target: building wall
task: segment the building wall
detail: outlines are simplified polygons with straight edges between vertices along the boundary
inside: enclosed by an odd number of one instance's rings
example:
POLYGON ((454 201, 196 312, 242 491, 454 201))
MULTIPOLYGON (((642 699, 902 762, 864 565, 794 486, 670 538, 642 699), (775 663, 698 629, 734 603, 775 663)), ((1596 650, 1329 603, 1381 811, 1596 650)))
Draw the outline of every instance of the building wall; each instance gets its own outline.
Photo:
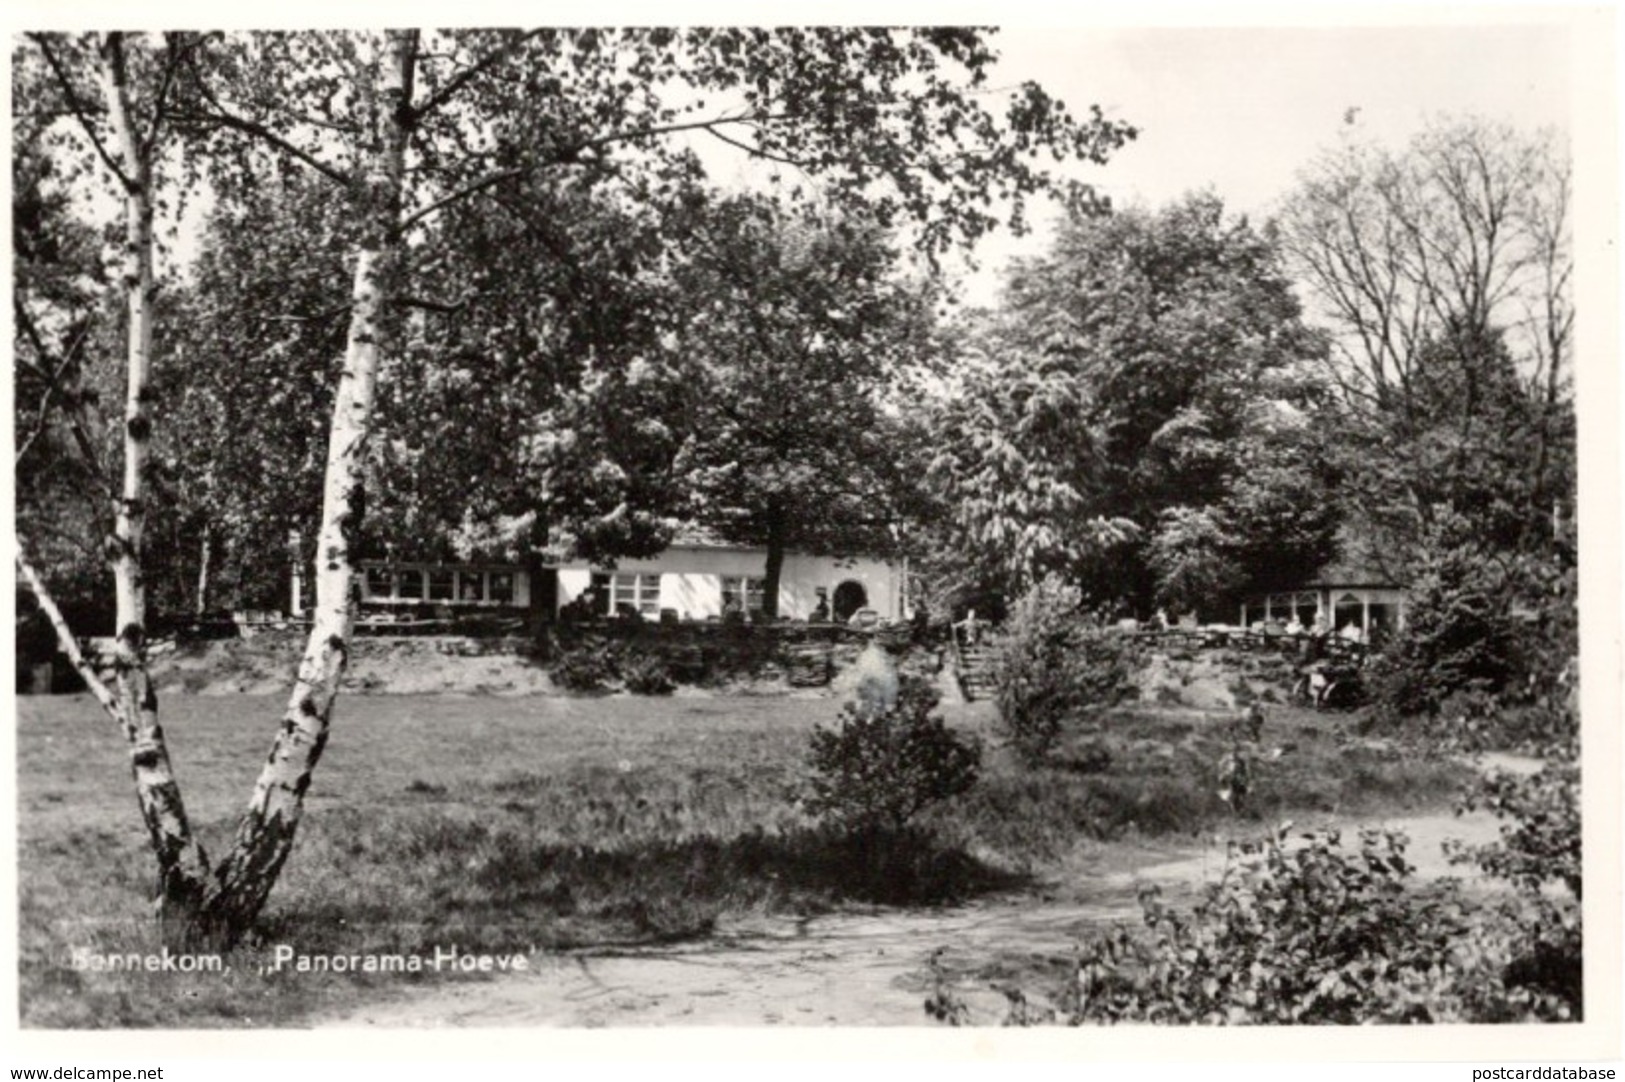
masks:
MULTIPOLYGON (((742 548, 674 546, 652 558, 619 560, 616 573, 660 574, 660 605, 694 620, 721 615, 723 606, 722 579, 728 577, 762 578, 765 574, 766 550, 742 548)), ((861 583, 867 595, 867 606, 888 618, 903 618, 901 576, 897 568, 872 558, 843 559, 788 553, 784 559, 779 594, 779 613, 794 619, 806 619, 817 606, 817 589, 823 587, 832 600, 837 585, 849 579, 861 583)), ((595 568, 580 562, 561 565, 558 574, 558 601, 561 608, 589 589, 595 568)))

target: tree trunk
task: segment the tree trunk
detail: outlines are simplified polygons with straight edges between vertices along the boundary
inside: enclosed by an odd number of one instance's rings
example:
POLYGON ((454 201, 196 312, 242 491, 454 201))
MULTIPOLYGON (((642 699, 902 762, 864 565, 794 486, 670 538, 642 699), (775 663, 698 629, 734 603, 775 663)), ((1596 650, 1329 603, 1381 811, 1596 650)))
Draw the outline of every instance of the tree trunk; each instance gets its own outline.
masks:
POLYGON ((785 551, 782 529, 776 520, 770 530, 767 547, 764 587, 763 610, 768 621, 777 620, 779 613, 779 595, 785 551))
POLYGON ((201 619, 206 614, 208 607, 208 587, 211 569, 212 545, 212 528, 205 524, 200 545, 200 559, 195 598, 195 615, 201 619))
POLYGON ((145 659, 145 594, 142 565, 146 489, 151 423, 148 412, 154 289, 151 148, 138 139, 131 110, 123 35, 111 32, 102 40, 99 71, 124 193, 125 234, 121 254, 121 283, 127 298, 127 387, 123 449, 123 476, 109 548, 114 570, 117 609, 115 669, 119 718, 131 747, 131 760, 138 801, 158 863, 157 903, 161 917, 187 916, 199 902, 207 875, 207 860, 191 829, 172 768, 145 659))
POLYGON ((376 118, 364 192, 366 226, 356 262, 346 354, 335 402, 325 478, 323 509, 318 544, 311 632, 288 707, 247 809, 240 820, 232 849, 216 870, 216 883, 206 905, 205 922, 211 937, 230 944, 246 932, 263 907, 289 853, 313 771, 327 742, 332 711, 347 657, 352 621, 353 551, 364 509, 363 473, 381 345, 387 335, 388 298, 394 286, 404 159, 417 39, 416 31, 389 31, 377 95, 376 118))

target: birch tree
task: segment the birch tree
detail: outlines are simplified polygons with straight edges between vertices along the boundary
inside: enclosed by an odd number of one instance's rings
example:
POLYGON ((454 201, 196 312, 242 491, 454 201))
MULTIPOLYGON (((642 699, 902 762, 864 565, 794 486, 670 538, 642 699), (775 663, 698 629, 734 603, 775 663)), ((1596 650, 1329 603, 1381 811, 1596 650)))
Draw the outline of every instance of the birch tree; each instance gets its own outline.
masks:
POLYGON ((117 253, 116 288, 124 303, 126 373, 122 434, 122 475, 114 502, 107 554, 113 571, 116 605, 114 687, 107 686, 79 650, 36 570, 21 549, 16 557, 19 571, 50 617, 67 652, 106 711, 120 725, 129 747, 137 800, 157 862, 156 898, 161 916, 187 927, 202 903, 209 861, 191 828, 170 759, 145 656, 148 617, 142 559, 148 495, 147 472, 153 420, 149 414, 154 306, 154 223, 171 88, 184 59, 185 44, 171 40, 152 53, 133 45, 124 33, 111 33, 92 38, 67 39, 36 35, 33 40, 55 80, 60 99, 114 185, 120 202, 122 230, 117 253))

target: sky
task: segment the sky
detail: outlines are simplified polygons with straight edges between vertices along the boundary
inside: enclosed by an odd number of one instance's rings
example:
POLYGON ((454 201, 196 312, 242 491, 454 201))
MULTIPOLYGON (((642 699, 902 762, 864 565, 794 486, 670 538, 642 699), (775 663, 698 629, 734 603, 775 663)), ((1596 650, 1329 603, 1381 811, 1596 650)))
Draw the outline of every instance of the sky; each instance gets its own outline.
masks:
MULTIPOLYGON (((1610 100, 1616 85, 1582 86, 1576 74, 1574 24, 1552 8, 1333 8, 1313 4, 1292 9, 1296 25, 1280 25, 1281 11, 1259 14, 1262 24, 1247 25, 1248 13, 1231 4, 1179 9, 1183 19, 1239 25, 1169 25, 1165 6, 1144 9, 1164 25, 1130 25, 1140 9, 1083 8, 1098 25, 1016 25, 1003 27, 992 40, 1002 58, 990 77, 994 89, 1034 79, 1081 117, 1091 104, 1140 132, 1104 166, 1072 165, 1064 171, 1092 184, 1116 206, 1159 207, 1193 190, 1212 189, 1231 210, 1259 221, 1269 216, 1317 155, 1349 138, 1401 148, 1431 119, 1474 115, 1531 132, 1542 127, 1572 133, 1577 99, 1610 100), (1327 10, 1346 21, 1340 26, 1326 22, 1327 10)), ((986 305, 996 298, 999 268, 1013 255, 1038 255, 1045 249, 1053 210, 1033 213, 1034 232, 1022 239, 1002 232, 984 241, 973 256, 980 269, 968 274, 965 300, 986 305)), ((757 167, 697 142, 718 180, 749 185, 757 167)))
MULTIPOLYGON (((1368 139, 1400 147, 1432 117, 1473 114, 1528 130, 1544 127, 1570 131, 1574 86, 1569 29, 1528 24, 1334 28, 1097 27, 1084 29, 1012 28, 997 35, 1002 58, 994 80, 1035 79, 1079 113, 1091 103, 1139 128, 1139 136, 1102 167, 1077 168, 1073 174, 1092 183, 1117 206, 1158 207, 1192 190, 1212 188, 1231 210, 1262 220, 1290 190, 1299 171, 1342 138, 1368 139)), ((1047 229, 1021 241, 998 235, 977 252, 984 271, 972 278, 969 300, 990 301, 996 288, 996 268, 1012 255, 1042 252, 1047 229)))
MULTIPOLYGON (((994 89, 1034 79, 1081 116, 1092 103, 1140 132, 1103 167, 1071 166, 1071 174, 1092 183, 1116 205, 1158 207, 1191 191, 1210 187, 1233 210, 1262 220, 1291 189, 1296 174, 1339 139, 1360 138, 1400 147, 1432 116, 1472 114, 1526 128, 1572 129, 1576 96, 1614 95, 1616 86, 1582 87, 1575 78, 1573 18, 1555 8, 1334 8, 1321 4, 1254 11, 1234 5, 1055 8, 1054 15, 1094 25, 1041 25, 1030 21, 1004 27, 992 39, 1002 58, 991 76, 994 89)), ((1043 252, 1054 212, 1042 206, 1033 215, 1035 231, 1024 239, 1001 232, 982 242, 973 257, 980 270, 967 272, 965 300, 986 305, 996 299, 999 269, 1011 256, 1043 252)), ((694 22, 749 21, 766 14, 733 6, 621 13, 613 7, 583 20, 555 12, 560 21, 660 23, 687 11, 694 22)), ((911 5, 865 13, 871 21, 911 13, 918 22, 987 20, 993 10, 930 10, 911 5)), ((756 169, 710 143, 699 148, 719 181, 750 184, 756 169)), ((469 10, 470 19, 515 25, 527 21, 525 9, 500 6, 469 10)), ((795 11, 807 21, 838 21, 841 12, 795 11)), ((1016 5, 1007 9, 1013 20, 1045 12, 1016 5)), ((422 16, 430 25, 445 17, 443 11, 422 16)), ((399 21, 414 21, 409 5, 399 21)))

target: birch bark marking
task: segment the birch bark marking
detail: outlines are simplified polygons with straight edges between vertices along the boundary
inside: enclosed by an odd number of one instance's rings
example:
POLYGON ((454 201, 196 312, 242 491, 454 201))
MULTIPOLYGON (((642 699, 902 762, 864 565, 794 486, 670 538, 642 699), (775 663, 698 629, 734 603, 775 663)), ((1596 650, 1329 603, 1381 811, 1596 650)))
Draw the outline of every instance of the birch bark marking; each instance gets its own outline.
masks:
POLYGON ((345 358, 336 396, 326 469, 311 632, 290 701, 230 851, 216 871, 216 888, 209 901, 207 917, 214 934, 228 942, 245 932, 261 910, 289 854, 311 777, 327 741, 333 705, 347 660, 352 622, 352 548, 363 513, 364 450, 371 430, 373 398, 399 244, 398 227, 417 38, 416 31, 390 31, 378 89, 373 144, 362 194, 367 225, 357 258, 345 358))
POLYGON ((200 900, 208 866, 203 850, 193 836, 170 761, 145 657, 145 596, 142 567, 147 465, 152 424, 148 411, 154 287, 151 146, 138 138, 130 104, 123 34, 109 33, 102 39, 98 72, 110 121, 124 199, 125 235, 121 263, 122 284, 127 296, 127 386, 123 448, 123 476, 110 545, 115 577, 117 624, 115 668, 121 721, 131 746, 132 768, 140 807, 157 858, 159 879, 156 901, 162 916, 177 910, 183 918, 200 900))

